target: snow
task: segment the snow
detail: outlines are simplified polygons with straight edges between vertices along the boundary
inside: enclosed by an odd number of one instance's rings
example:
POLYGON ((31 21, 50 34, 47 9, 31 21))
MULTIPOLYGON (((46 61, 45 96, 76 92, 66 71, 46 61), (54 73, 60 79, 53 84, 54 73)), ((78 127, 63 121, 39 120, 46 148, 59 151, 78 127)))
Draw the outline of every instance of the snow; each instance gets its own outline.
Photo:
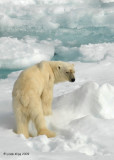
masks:
MULTIPOLYGON (((0 96, 0 139, 0 152, 2 159, 17 158, 20 156, 15 155, 9 156, 7 155, 3 155, 4 151, 7 154, 16 152, 21 154, 24 152, 30 152, 28 156, 21 155, 19 159, 38 159, 48 159, 56 157, 55 159, 65 159, 66 155, 68 159, 73 159, 77 158, 87 160, 92 158, 95 159, 114 159, 114 149, 113 151, 114 143, 113 141, 114 137, 114 98, 114 77, 112 73, 110 77, 111 71, 113 74, 113 70, 114 64, 104 61, 100 63, 88 63, 74 62, 76 71, 76 82, 72 83, 68 82, 59 84, 54 87, 53 113, 53 115, 46 118, 47 126, 52 130, 56 132, 57 136, 50 139, 45 136, 38 136, 27 139, 22 135, 18 135, 13 132, 15 129, 15 123, 11 105, 11 93, 14 82, 20 72, 21 71, 11 73, 7 79, 1 79, 0 82, 1 93, 0 96)), ((37 133, 31 121, 29 126, 31 134, 34 135, 37 133)))
POLYGON ((82 54, 82 58, 80 58, 84 61, 100 61, 108 58, 109 59, 110 57, 111 61, 114 55, 113 52, 114 54, 114 43, 103 43, 101 44, 96 44, 82 45, 79 50, 80 50, 81 54, 82 54))
POLYGON ((107 3, 114 2, 114 0, 102 0, 103 3, 107 3))
MULTIPOLYGON (((74 160, 114 160, 114 35, 114 0, 34 0, 0 0, 0 73, 3 74, 6 79, 0 79, 0 156, 0 160, 24 160, 39 160, 49 159, 59 160, 69 159, 74 160), (57 136, 54 138, 48 139, 45 135, 41 136, 31 137, 27 140, 22 134, 18 136, 15 132, 16 126, 12 109, 12 99, 11 94, 14 82, 21 71, 25 68, 41 61, 42 60, 57 60, 70 61, 75 64, 76 76, 76 81, 73 83, 68 82, 55 85, 54 89, 53 110, 52 116, 45 117, 48 128, 56 132, 57 136), (3 71, 13 72, 7 76, 3 71)), ((36 135, 36 129, 30 121, 29 128, 31 135, 36 135)))
POLYGON ((27 36, 22 39, 20 39, 20 40, 16 38, 4 37, 0 38, 0 68, 5 69, 5 68, 14 69, 22 69, 26 67, 30 66, 42 60, 51 60, 55 54, 55 60, 57 56, 59 58, 56 59, 70 60, 74 59, 75 60, 79 60, 85 62, 99 62, 105 60, 107 63, 107 59, 109 61, 113 61, 114 57, 114 43, 102 43, 94 44, 82 45, 79 47, 64 47, 61 41, 57 40, 53 41, 52 40, 48 41, 44 40, 40 41, 38 39, 29 37, 30 36, 27 36), (57 51, 57 55, 56 54, 57 51), (32 54, 32 58, 31 56, 32 54))
POLYGON ((54 53, 54 45, 47 41, 43 41, 37 42, 39 41, 34 38, 26 37, 24 39, 18 40, 17 38, 3 37, 1 38, 0 39, 0 68, 19 68, 23 68, 31 65, 41 61, 44 60, 49 60, 53 57, 54 53), (32 58, 31 56, 32 54, 32 58))
MULTIPOLYGON (((61 41, 63 47, 73 48, 81 45, 82 44, 95 43, 99 44, 104 42, 113 42, 114 38, 113 35, 114 31, 113 26, 114 28, 114 24, 113 17, 114 17, 113 0, 75 0, 25 0, 27 1, 22 0, 18 1, 19 0, 0 0, 0 28, 1 36, 6 37, 15 37, 19 39, 23 39, 27 35, 34 37, 39 39, 39 41, 44 39, 48 41, 48 38, 52 40, 52 41, 57 39, 61 41)), ((61 46, 58 47, 55 47, 55 53, 59 54, 57 51, 63 52, 60 50, 61 46)))

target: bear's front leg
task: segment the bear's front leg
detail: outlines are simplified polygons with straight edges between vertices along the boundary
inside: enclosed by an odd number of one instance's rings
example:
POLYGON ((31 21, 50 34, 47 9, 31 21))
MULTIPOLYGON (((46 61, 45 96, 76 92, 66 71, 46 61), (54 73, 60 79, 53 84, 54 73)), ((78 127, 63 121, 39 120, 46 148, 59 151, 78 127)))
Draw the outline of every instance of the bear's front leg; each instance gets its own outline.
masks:
POLYGON ((43 92, 41 97, 42 103, 43 112, 45 116, 51 115, 52 113, 52 103, 53 93, 53 89, 51 88, 45 88, 43 92))
POLYGON ((45 135, 49 138, 57 136, 56 135, 55 133, 51 131, 47 128, 45 119, 42 107, 41 99, 37 97, 34 95, 34 97, 32 97, 32 98, 29 105, 30 118, 31 118, 35 125, 38 133, 38 135, 45 135))

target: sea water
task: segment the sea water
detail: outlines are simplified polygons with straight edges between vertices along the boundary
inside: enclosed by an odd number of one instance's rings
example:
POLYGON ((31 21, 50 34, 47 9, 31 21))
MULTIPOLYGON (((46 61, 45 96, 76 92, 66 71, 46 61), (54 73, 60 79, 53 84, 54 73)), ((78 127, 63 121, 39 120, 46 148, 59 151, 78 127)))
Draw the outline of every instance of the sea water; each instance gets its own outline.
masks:
POLYGON ((82 0, 28 0, 24 1, 24 0, 19 1, 7 0, 4 1, 0 0, 0 78, 6 78, 8 74, 14 71, 20 70, 25 68, 42 60, 54 60, 71 61, 92 62, 101 61, 108 57, 114 57, 113 53, 114 53, 114 0, 86 0, 88 1, 82 0))

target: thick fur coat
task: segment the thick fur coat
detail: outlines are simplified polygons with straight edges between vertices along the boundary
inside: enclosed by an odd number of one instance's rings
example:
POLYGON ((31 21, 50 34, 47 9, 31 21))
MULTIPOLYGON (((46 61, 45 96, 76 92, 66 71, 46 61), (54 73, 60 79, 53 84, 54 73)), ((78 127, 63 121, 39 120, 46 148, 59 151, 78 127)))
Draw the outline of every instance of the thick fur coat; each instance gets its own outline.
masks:
POLYGON ((45 116, 52 114, 52 109, 53 89, 54 84, 56 83, 68 81, 74 82, 75 81, 74 72, 74 65, 66 62, 56 61, 43 61, 33 66, 26 69, 26 70, 22 71, 15 83, 14 86, 12 94, 13 106, 16 121, 17 129, 17 133, 19 134, 23 134, 27 138, 29 137, 28 126, 29 121, 32 120, 34 123, 38 133, 38 135, 45 135, 48 137, 53 137, 57 134, 47 129, 45 120, 45 116))

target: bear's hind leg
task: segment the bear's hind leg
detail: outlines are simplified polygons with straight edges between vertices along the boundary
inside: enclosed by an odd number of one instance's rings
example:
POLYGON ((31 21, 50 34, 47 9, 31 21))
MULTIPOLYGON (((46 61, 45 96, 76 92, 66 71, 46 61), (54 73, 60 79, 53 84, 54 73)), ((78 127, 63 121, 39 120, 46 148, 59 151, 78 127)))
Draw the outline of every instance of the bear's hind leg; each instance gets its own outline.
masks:
POLYGON ((49 139, 50 137, 54 137, 56 136, 55 133, 47 129, 44 115, 42 107, 42 104, 40 98, 39 100, 37 96, 35 99, 32 99, 29 107, 31 108, 30 111, 31 109, 30 114, 30 116, 32 120, 35 124, 38 134, 39 135, 46 135, 49 139))
POLYGON ((13 98, 13 109, 15 114, 16 126, 17 130, 16 128, 17 131, 15 132, 18 134, 23 134, 27 139, 29 137, 28 126, 29 121, 28 117, 26 113, 27 113, 26 109, 24 114, 24 112, 21 112, 24 110, 24 106, 19 102, 19 100, 14 97, 13 98))
POLYGON ((23 114, 19 114, 20 117, 16 117, 17 129, 17 134, 22 134, 27 138, 29 138, 28 125, 29 121, 27 117, 26 118, 23 114))

